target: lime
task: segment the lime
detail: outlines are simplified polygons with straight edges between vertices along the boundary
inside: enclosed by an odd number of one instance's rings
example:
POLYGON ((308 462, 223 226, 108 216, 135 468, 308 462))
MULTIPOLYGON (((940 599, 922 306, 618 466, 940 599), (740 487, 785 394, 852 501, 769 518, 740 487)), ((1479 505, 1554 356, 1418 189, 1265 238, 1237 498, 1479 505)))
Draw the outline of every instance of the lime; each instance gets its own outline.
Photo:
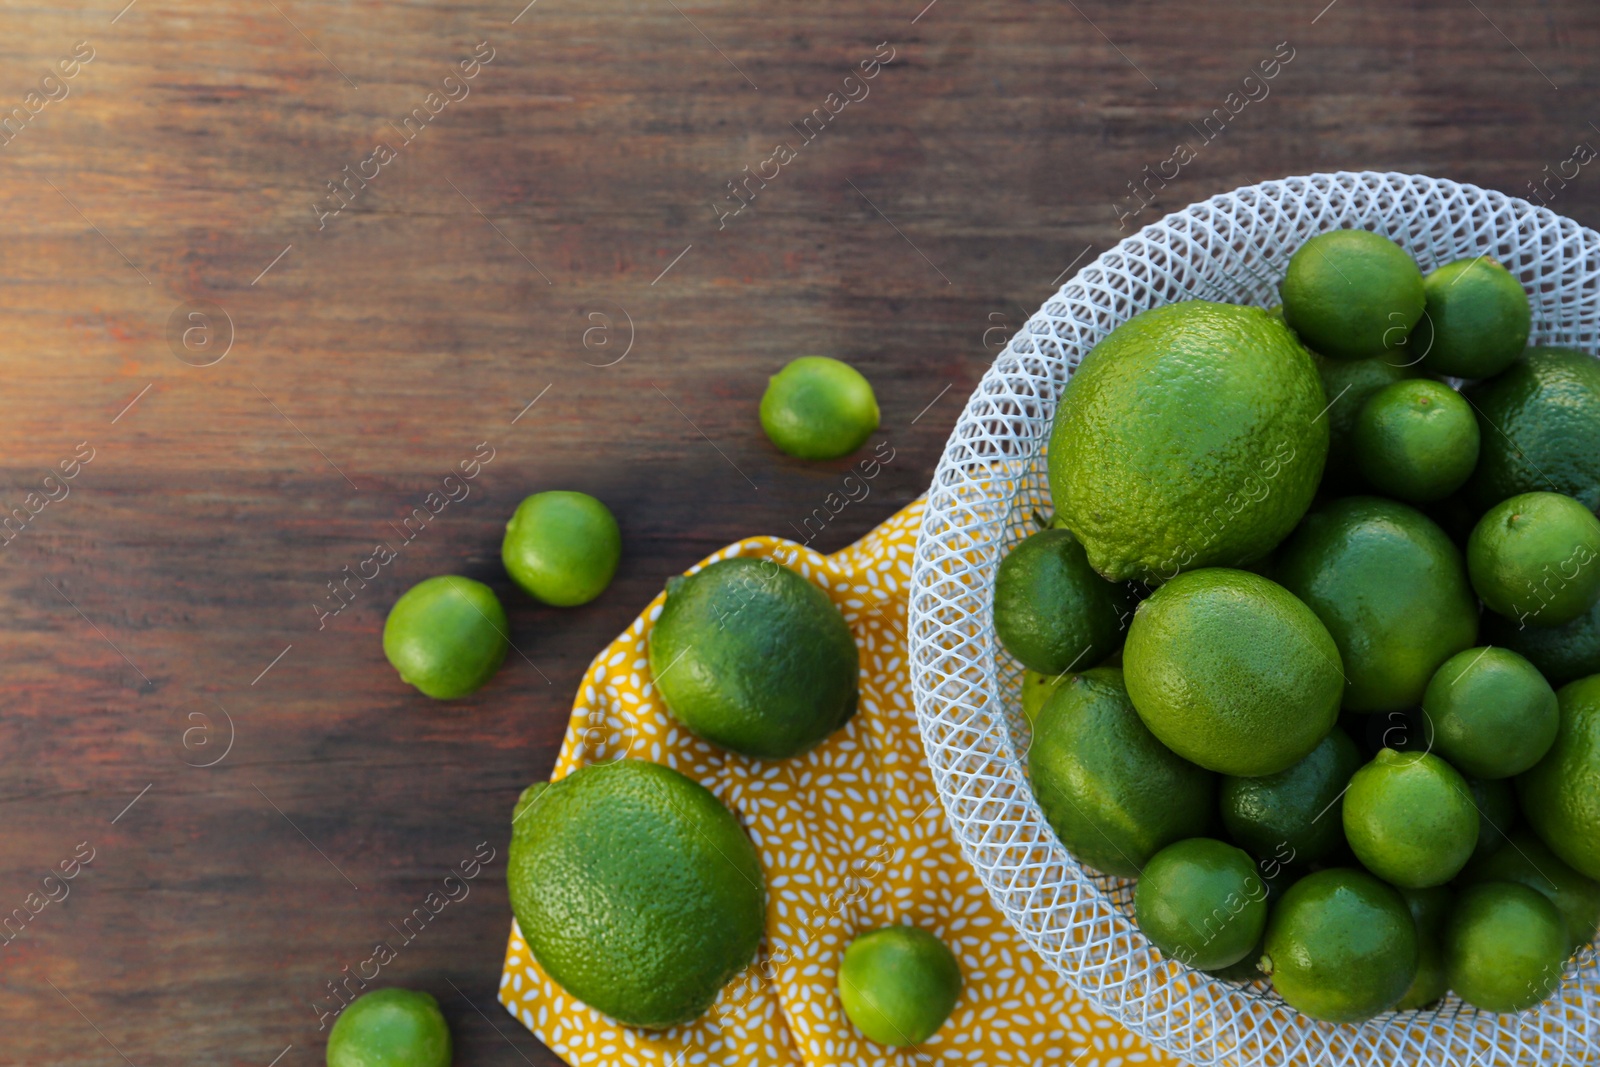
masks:
POLYGON ((1514 276, 1501 264, 1485 255, 1456 261, 1438 267, 1423 279, 1426 311, 1413 336, 1413 346, 1423 354, 1422 367, 1431 374, 1476 379, 1488 378, 1503 371, 1524 351, 1531 329, 1531 306, 1527 295, 1514 276))
POLYGON ((1283 771, 1263 777, 1223 777, 1219 791, 1221 819, 1229 835, 1259 858, 1284 863, 1313 863, 1326 859, 1344 844, 1340 805, 1349 778, 1363 763, 1362 755, 1348 735, 1335 726, 1305 758, 1283 771))
POLYGON ((1552 491, 1572 496, 1591 510, 1600 510, 1600 360, 1573 350, 1553 347, 1537 347, 1530 349, 1498 377, 1468 387, 1463 393, 1477 408, 1483 444, 1478 467, 1466 488, 1480 512, 1513 495, 1533 491, 1552 491))
POLYGON ((621 556, 621 535, 613 515, 602 502, 587 494, 570 491, 548 491, 524 498, 508 523, 502 544, 502 559, 508 573, 524 591, 543 603, 561 607, 581 605, 594 599, 610 584, 621 556))
POLYGON ((1557 692, 1560 720, 1554 743, 1538 764, 1518 777, 1516 782, 1522 814, 1535 833, 1563 860, 1585 876, 1600 880, 1600 674, 1567 684, 1557 692))
POLYGON ((1486 779, 1466 777, 1468 787, 1479 813, 1479 836, 1470 863, 1492 854, 1504 847, 1517 819, 1517 807, 1513 783, 1508 779, 1486 779))
POLYGON ((1339 1023, 1359 1022, 1392 1008, 1410 988, 1415 975, 1418 944, 1415 924, 1399 892, 1363 871, 1346 868, 1330 868, 1308 875, 1291 886, 1272 910, 1266 931, 1262 969, 1270 975, 1275 989, 1291 1007, 1314 1018, 1339 1023))
POLYGON ((963 987, 960 966, 948 946, 934 934, 914 926, 887 926, 857 936, 845 950, 838 972, 837 992, 847 1018, 870 1040, 893 1048, 917 1045, 932 1036, 951 1014, 963 987))
POLYGON ((1445 973, 1441 933, 1453 900, 1450 889, 1440 886, 1423 889, 1403 889, 1399 891, 1407 905, 1416 928, 1418 951, 1416 975, 1406 993, 1395 1006, 1395 1010, 1413 1010, 1422 1008, 1440 999, 1447 992, 1448 985, 1445 973))
POLYGON ((876 398, 868 381, 850 365, 828 357, 806 356, 795 359, 770 379, 760 404, 760 421, 767 436, 782 452, 804 459, 834 459, 856 451, 878 427, 880 415, 876 398))
POLYGON ((1490 609, 1522 624, 1540 627, 1561 626, 1587 613, 1600 596, 1600 520, 1574 498, 1550 492, 1532 492, 1515 495, 1490 508, 1473 530, 1466 551, 1472 585, 1490 609))
POLYGON ((1018 543, 1001 561, 996 574, 994 592, 994 623, 997 637, 1008 652, 1029 669, 1051 675, 1096 666, 1119 646, 1134 602, 1125 585, 1104 580, 1089 565, 1083 547, 1066 529, 1045 529, 1018 543))
POLYGON ((1506 647, 1524 656, 1541 671, 1552 685, 1556 686, 1600 672, 1600 599, 1583 614, 1565 625, 1553 627, 1521 626, 1516 622, 1491 611, 1483 616, 1483 637, 1486 642, 1506 647))
POLYGON ((1479 451, 1479 430, 1472 408, 1453 388, 1430 379, 1412 379, 1388 385, 1367 400, 1358 414, 1352 441, 1358 468, 1364 479, 1382 493, 1415 503, 1439 501, 1463 485, 1474 470, 1479 451))
POLYGON ((1064 672, 1050 675, 1025 669, 1023 673, 1021 702, 1025 717, 1031 726, 1035 723, 1039 712, 1054 692, 1073 675, 1064 672))
POLYGON ((1516 882, 1539 892, 1548 898, 1562 915, 1571 946, 1575 948, 1592 940, 1600 923, 1600 883, 1579 873, 1562 861, 1536 836, 1526 831, 1515 831, 1509 837, 1506 847, 1488 856, 1473 859, 1462 872, 1457 882, 1464 885, 1498 881, 1516 882))
POLYGON ((1215 798, 1215 776, 1172 753, 1149 732, 1128 699, 1121 670, 1098 668, 1069 677, 1038 714, 1027 758, 1032 789, 1048 822, 1064 846, 1085 866, 1119 877, 1135 877, 1155 852, 1175 841, 1204 834, 1209 826, 1215 798))
POLYGON ((1356 360, 1332 359, 1313 353, 1328 402, 1326 417, 1329 424, 1328 460, 1323 477, 1323 487, 1347 487, 1357 482, 1353 436, 1359 412, 1368 399, 1389 385, 1420 376, 1416 368, 1403 362, 1395 355, 1356 360))
POLYGON ((371 991, 358 997, 340 1014, 329 1034, 326 1051, 326 1067, 451 1067, 452 1045, 449 1029, 434 997, 427 993, 391 987, 371 991))
POLYGON ((1553 742, 1559 717, 1554 690, 1528 659, 1501 647, 1469 648, 1445 661, 1428 685, 1421 706, 1432 724, 1437 751, 1464 774, 1491 780, 1518 774, 1537 763, 1553 742))
POLYGON ((1060 516, 1084 545, 1093 568, 1108 579, 1162 581, 1191 567, 1245 565, 1265 555, 1292 529, 1314 496, 1326 456, 1327 420, 1318 417, 1326 403, 1314 363, 1287 328, 1259 308, 1187 300, 1140 313, 1111 332, 1084 359, 1061 396, 1048 450, 1050 488, 1060 516))
POLYGON ((844 616, 823 591, 794 571, 770 560, 737 557, 712 563, 692 575, 668 579, 665 602, 649 636, 649 660, 654 681, 672 714, 695 734, 732 751, 759 758, 785 758, 813 748, 851 717, 856 709, 859 653, 844 616))
POLYGON ((1569 953, 1568 933, 1558 910, 1544 895, 1524 885, 1503 881, 1477 884, 1462 889, 1443 933, 1446 974, 1449 987, 1471 1006, 1490 1012, 1514 1012, 1529 1008, 1547 998, 1559 986, 1563 965, 1569 953))
POLYGON ((1474 852, 1479 830, 1479 816, 1468 786, 1459 773, 1439 757, 1426 753, 1402 753, 1386 748, 1352 776, 1343 806, 1343 824, 1347 840, 1364 867, 1398 888, 1423 888, 1443 884, 1456 875, 1474 852))
POLYGON ((649 762, 625 759, 614 763, 584 767, 557 782, 529 787, 514 812, 507 875, 510 900, 519 929, 542 968, 572 996, 625 1025, 659 1029, 691 1021, 707 1009, 725 983, 753 959, 763 931, 765 892, 759 857, 737 819, 710 791, 675 770, 649 762))
POLYGON ((1164 585, 1138 607, 1124 651, 1127 692, 1151 733, 1177 754, 1207 769, 1237 776, 1260 776, 1282 772, 1308 755, 1335 724, 1342 685, 1339 655, 1332 638, 1310 609, 1276 583, 1244 571, 1213 568, 1187 572, 1164 585))
POLYGON ((1308 605, 1326 626, 1339 650, 1346 681, 1343 708, 1356 712, 1397 711, 1417 706, 1433 673, 1449 657, 1475 643, 1479 609, 1469 586, 1461 553, 1437 525, 1408 505, 1372 497, 1349 497, 1334 501, 1312 513, 1279 553, 1276 575, 1285 587, 1308 605))
POLYGON ((1134 909, 1139 929, 1162 953, 1203 971, 1225 968, 1241 961, 1259 942, 1268 917, 1267 890, 1250 856, 1242 850, 1212 838, 1194 837, 1166 846, 1146 863, 1135 888, 1134 909))
POLYGON ((1423 314, 1425 299, 1422 275, 1412 258, 1391 239, 1363 230, 1337 230, 1312 237, 1291 256, 1280 290, 1285 319, 1308 346, 1327 357, 1349 360, 1369 358, 1403 346, 1411 329, 1423 314))
POLYGON ((385 656, 404 681, 435 699, 454 699, 471 694, 487 682, 501 666, 509 646, 509 622, 497 597, 487 585, 469 578, 445 575, 429 578, 413 586, 397 600, 386 618, 382 640, 385 656))

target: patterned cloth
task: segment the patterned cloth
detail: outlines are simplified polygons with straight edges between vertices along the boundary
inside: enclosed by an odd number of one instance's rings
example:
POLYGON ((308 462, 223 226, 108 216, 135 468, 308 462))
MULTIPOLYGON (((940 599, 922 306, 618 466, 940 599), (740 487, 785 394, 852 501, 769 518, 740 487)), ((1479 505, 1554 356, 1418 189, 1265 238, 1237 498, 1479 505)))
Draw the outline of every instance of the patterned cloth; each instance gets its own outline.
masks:
POLYGON ((860 706, 852 721, 811 752, 788 760, 758 761, 725 752, 687 733, 656 698, 648 666, 646 631, 661 610, 664 593, 593 662, 581 687, 553 778, 558 780, 582 765, 630 757, 665 763, 710 788, 742 820, 760 852, 768 888, 766 938, 759 958, 726 987, 711 1010, 691 1024, 656 1033, 618 1025, 568 995, 542 972, 513 922, 499 994, 508 1011, 571 1065, 803 1065, 1045 1064, 1084 1067, 1177 1063, 1122 1027, 1094 1013, 1027 949, 999 914, 950 838, 921 746, 911 701, 904 631, 913 547, 923 507, 918 499, 857 543, 830 557, 777 537, 749 538, 719 551, 695 568, 736 555, 773 559, 796 570, 828 592, 851 627, 861 651, 860 706), (893 1051, 862 1038, 844 1015, 835 992, 837 964, 855 934, 900 922, 927 928, 948 943, 960 961, 965 985, 949 1022, 916 1050, 893 1051))

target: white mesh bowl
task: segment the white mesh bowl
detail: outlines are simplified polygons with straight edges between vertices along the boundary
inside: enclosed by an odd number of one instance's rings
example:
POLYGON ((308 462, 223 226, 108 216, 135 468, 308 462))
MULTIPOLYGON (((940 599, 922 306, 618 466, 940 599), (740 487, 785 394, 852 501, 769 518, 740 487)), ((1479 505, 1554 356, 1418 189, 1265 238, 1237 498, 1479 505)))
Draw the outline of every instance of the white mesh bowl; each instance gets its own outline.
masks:
POLYGON ((1238 189, 1167 216, 1104 253, 1054 294, 1011 340, 968 401, 936 471, 917 545, 910 598, 909 647, 916 710, 930 767, 955 836, 991 896, 1026 941, 1098 1009, 1173 1054, 1202 1064, 1451 1065, 1455 1067, 1600 1062, 1600 964, 1592 944, 1569 963, 1558 995, 1516 1016, 1482 1013, 1449 995, 1436 1010, 1385 1014, 1358 1026, 1320 1023, 1289 1009, 1263 980, 1247 985, 1214 979, 1164 957, 1142 937, 1131 918, 1131 883, 1086 872, 1059 843, 1032 795, 1024 768, 1029 731, 1018 702, 1020 666, 998 647, 992 627, 992 584, 998 561, 1009 547, 1036 529, 1034 514, 1051 512, 1044 453, 1058 397, 1080 359, 1109 331, 1140 311, 1191 297, 1269 306, 1291 253, 1314 234, 1347 226, 1376 230, 1408 249, 1424 271, 1458 258, 1488 253, 1517 275, 1532 296, 1534 341, 1596 351, 1600 235, 1542 207, 1469 185, 1421 176, 1338 172, 1286 179, 1238 189))

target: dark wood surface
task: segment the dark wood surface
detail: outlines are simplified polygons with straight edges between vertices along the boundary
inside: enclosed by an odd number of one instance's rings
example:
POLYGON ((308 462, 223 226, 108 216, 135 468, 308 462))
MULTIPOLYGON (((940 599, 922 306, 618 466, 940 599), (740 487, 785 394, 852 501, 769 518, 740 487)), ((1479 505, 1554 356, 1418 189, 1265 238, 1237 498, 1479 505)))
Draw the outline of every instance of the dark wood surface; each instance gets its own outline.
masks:
MULTIPOLYGON (((850 360, 874 382, 895 455, 866 501, 851 505, 815 540, 831 551, 887 517, 926 485, 951 422, 1001 342, 1076 264, 1120 237, 1115 204, 1286 41, 1294 56, 1136 221, 1257 179, 1331 169, 1396 169, 1460 178, 1522 195, 1585 143, 1594 144, 1600 19, 1589 0, 330 3, 325 0, 118 1, 75 8, 8 4, 0 11, 0 116, 24 108, 1 152, 4 381, 0 384, 0 505, 41 508, 0 550, 0 914, 61 893, 45 876, 77 852, 94 854, 55 902, 45 903, 0 954, 0 1063, 97 1065, 322 1063, 315 1002, 483 841, 497 852, 466 898, 450 905, 383 971, 380 982, 425 988, 441 998, 464 1065, 555 1063, 494 1001, 509 913, 502 879, 509 809, 521 787, 550 772, 577 679, 666 579, 718 546, 748 533, 793 535, 849 463, 807 464, 778 455, 760 434, 755 408, 767 376, 795 355, 824 353, 850 360), (476 697, 437 705, 407 690, 384 662, 378 637, 386 610, 405 587, 440 571, 489 581, 504 596, 521 653, 476 697), (619 578, 599 602, 560 612, 531 605, 506 580, 498 561, 500 528, 522 495, 556 487, 593 492, 614 508, 626 538, 619 578), (464 499, 449 504, 321 629, 316 605, 482 441, 494 450, 464 499), (393 124, 486 41, 494 56, 408 145, 393 124), (808 144, 791 125, 843 85, 883 41, 895 58, 808 144), (800 148, 743 212, 718 228, 727 183, 757 168, 781 141, 800 148), (385 143, 398 152, 337 216, 325 185, 385 143), (169 319, 211 305, 211 348, 169 341, 169 319), (56 62, 87 41, 94 59, 28 99, 56 62), (63 483, 45 477, 86 443, 94 458, 63 483)), ((1583 170, 1548 202, 1583 223, 1600 222, 1600 171, 1583 170)))

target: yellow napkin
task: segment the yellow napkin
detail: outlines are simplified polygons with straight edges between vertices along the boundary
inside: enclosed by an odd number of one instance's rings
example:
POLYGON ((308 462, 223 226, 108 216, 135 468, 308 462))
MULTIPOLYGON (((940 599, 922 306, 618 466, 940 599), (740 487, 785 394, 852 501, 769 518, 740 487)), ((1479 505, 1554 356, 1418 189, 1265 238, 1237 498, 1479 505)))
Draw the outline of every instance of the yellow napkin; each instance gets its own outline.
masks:
POLYGON ((992 904, 950 837, 917 731, 906 656, 905 624, 913 548, 924 503, 918 499, 854 545, 828 557, 778 537, 747 538, 716 553, 698 566, 735 556, 773 559, 798 571, 827 591, 851 627, 861 651, 860 706, 853 720, 810 753, 783 761, 757 761, 722 751, 685 731, 656 697, 647 662, 647 629, 660 612, 663 594, 594 660, 581 685, 553 780, 583 765, 628 757, 663 762, 708 787, 739 817, 758 847, 768 886, 766 937, 759 958, 726 987, 710 1011, 692 1023, 666 1031, 640 1031, 615 1023, 568 995, 542 972, 513 922, 498 996, 509 1011, 569 1064, 683 1067, 694 1064, 853 1067, 939 1063, 1117 1067, 1124 1064, 1179 1062, 1091 1009, 1025 946, 992 904), (844 1015, 835 993, 836 969, 846 944, 859 932, 902 922, 926 928, 945 940, 959 958, 965 985, 949 1022, 917 1049, 892 1050, 863 1039, 844 1015))

